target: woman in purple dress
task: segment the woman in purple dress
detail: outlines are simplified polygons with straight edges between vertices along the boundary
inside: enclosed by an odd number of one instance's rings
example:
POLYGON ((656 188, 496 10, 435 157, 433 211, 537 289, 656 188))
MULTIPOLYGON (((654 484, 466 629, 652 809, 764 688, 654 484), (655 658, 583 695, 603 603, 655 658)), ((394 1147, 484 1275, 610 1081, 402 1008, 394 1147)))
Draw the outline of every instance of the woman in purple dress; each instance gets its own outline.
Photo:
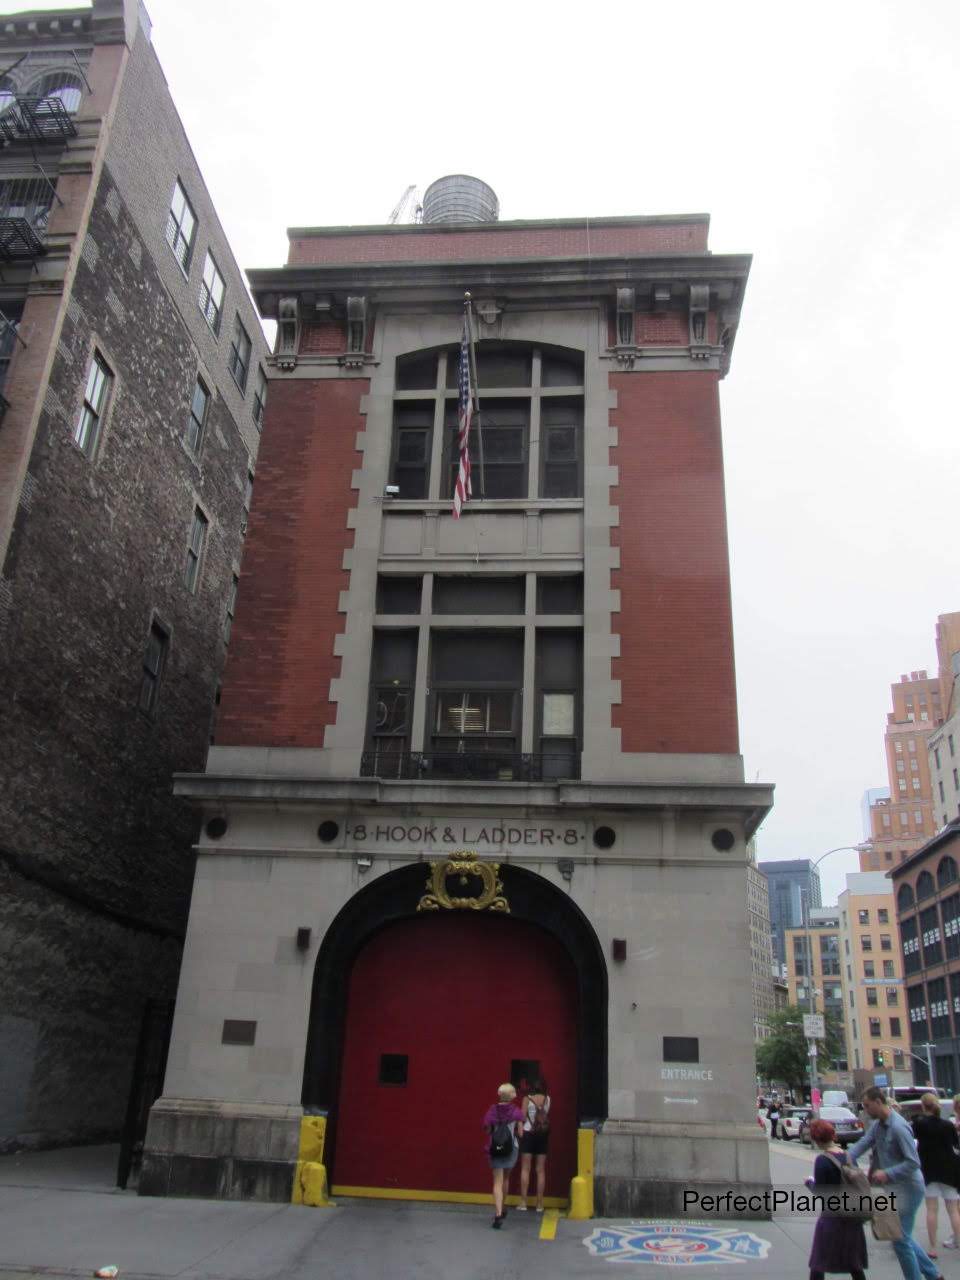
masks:
POLYGON ((487 1134, 486 1150, 493 1176, 493 1196, 495 1215, 492 1225, 494 1229, 500 1229, 507 1214, 506 1203, 510 1174, 517 1162, 519 1151, 519 1137, 524 1118, 522 1111, 516 1104, 516 1090, 512 1084, 504 1083, 498 1089, 498 1102, 488 1108, 482 1121, 487 1134))
MULTIPOLYGON (((865 1280, 865 1272, 868 1264, 866 1240, 862 1222, 855 1218, 835 1216, 823 1212, 817 1221, 809 1260, 810 1280, 823 1280, 826 1273, 847 1273, 855 1280, 865 1280)), ((850 1161, 850 1157, 836 1143, 836 1130, 828 1120, 816 1119, 809 1125, 809 1134, 818 1153, 815 1161, 813 1179, 807 1179, 807 1185, 819 1191, 843 1186, 843 1180, 840 1166, 850 1161)))

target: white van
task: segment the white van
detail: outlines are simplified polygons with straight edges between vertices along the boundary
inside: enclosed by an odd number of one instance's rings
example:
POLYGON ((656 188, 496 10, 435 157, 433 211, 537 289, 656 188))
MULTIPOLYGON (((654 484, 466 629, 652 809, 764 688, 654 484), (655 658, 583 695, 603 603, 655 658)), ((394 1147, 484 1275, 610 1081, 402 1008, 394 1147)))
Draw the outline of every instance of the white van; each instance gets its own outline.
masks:
POLYGON ((822 1094, 821 1103, 822 1106, 835 1107, 839 1106, 849 1108, 850 1105, 847 1093, 843 1090, 824 1090, 822 1094))

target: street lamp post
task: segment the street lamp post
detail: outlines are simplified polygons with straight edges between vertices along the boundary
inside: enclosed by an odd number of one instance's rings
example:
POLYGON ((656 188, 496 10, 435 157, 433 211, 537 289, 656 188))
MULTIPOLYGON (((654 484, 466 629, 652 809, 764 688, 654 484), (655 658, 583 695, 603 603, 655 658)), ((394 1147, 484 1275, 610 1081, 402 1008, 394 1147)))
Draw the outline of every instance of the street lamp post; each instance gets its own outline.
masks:
MULTIPOLYGON (((812 1015, 816 1013, 812 976, 812 942, 809 905, 810 892, 809 887, 803 899, 804 932, 805 944, 805 973, 807 980, 807 990, 809 1011, 812 1015)), ((811 1107, 816 1115, 819 1110, 815 1095, 818 1090, 817 1057, 817 1039, 808 1040, 810 1092, 811 1107)), ((828 850, 815 859, 811 864, 810 873, 811 880, 814 872, 822 861, 832 854, 843 851, 863 852, 868 846, 860 844, 849 846, 841 846, 828 850)), ((826 1013, 826 1002, 824 1002, 824 1016, 826 1013)))

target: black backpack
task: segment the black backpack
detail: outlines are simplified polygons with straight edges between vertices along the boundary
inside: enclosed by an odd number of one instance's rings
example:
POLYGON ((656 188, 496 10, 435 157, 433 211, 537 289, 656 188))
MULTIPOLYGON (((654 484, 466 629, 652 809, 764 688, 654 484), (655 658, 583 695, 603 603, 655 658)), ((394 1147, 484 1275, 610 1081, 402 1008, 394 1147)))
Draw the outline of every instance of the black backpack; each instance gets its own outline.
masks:
POLYGON ((512 1154, 514 1146, 513 1137, 513 1124, 509 1122, 499 1121, 492 1127, 489 1149, 490 1158, 498 1159, 507 1158, 512 1154))

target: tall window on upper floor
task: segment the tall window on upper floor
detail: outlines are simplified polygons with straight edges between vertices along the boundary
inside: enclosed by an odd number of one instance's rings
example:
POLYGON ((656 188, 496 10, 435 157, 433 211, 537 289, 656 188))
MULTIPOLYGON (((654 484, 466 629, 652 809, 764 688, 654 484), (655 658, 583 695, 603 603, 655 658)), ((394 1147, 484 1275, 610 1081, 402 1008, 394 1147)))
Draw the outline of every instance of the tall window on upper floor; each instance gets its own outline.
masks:
POLYGON ((511 630, 469 631, 434 629, 431 636, 429 725, 433 777, 512 779, 519 747, 523 669, 523 632, 511 630))
POLYGON ((228 367, 240 391, 245 393, 250 364, 252 347, 251 340, 238 314, 235 319, 235 324, 228 361, 228 367))
POLYGON ((536 715, 535 730, 544 778, 579 778, 583 683, 582 630, 567 631, 542 628, 537 631, 536 652, 536 715))
POLYGON ((188 274, 195 240, 197 223, 195 215, 181 183, 176 180, 166 225, 166 238, 183 272, 188 274))
POLYGON ((414 630, 384 630, 374 632, 367 739, 367 758, 364 762, 364 774, 382 777, 405 777, 410 743, 410 736, 416 668, 418 633, 414 630))
MULTIPOLYGON (((473 500, 579 498, 583 491, 584 362, 582 352, 518 342, 480 341, 476 347, 476 380, 480 411, 474 413, 470 440, 473 500)), ((458 384, 459 346, 405 354, 397 360, 390 484, 398 486, 400 498, 451 499, 459 462, 458 384)))
POLYGON ((221 325, 225 287, 223 278, 211 253, 208 251, 206 257, 198 295, 199 306, 214 334, 219 334, 221 325))

